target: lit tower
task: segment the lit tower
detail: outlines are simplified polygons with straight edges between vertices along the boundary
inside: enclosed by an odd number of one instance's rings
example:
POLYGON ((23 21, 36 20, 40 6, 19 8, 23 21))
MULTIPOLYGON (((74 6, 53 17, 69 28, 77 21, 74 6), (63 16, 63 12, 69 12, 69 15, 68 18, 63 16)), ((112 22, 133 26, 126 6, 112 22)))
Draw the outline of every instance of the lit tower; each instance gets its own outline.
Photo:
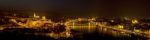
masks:
POLYGON ((44 16, 42 16, 42 20, 46 20, 46 17, 44 16))
POLYGON ((36 16, 35 12, 33 16, 36 17, 36 16))
POLYGON ((34 13, 33 17, 35 18, 39 18, 40 17, 35 14, 37 13, 34 13))

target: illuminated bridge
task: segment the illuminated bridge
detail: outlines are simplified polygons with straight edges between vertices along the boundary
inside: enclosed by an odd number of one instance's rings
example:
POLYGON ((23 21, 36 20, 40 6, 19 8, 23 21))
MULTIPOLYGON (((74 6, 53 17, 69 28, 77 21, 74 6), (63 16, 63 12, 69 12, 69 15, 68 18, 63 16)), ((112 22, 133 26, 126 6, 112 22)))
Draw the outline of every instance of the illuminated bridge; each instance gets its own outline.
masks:
POLYGON ((149 38, 150 38, 150 36, 149 32, 146 32, 138 30, 134 29, 136 30, 130 30, 124 29, 124 26, 123 25, 109 26, 108 27, 107 23, 103 22, 93 22, 93 20, 91 19, 74 19, 76 20, 71 20, 67 22, 66 22, 68 26, 72 29, 84 32, 86 32, 90 33, 96 30, 97 30, 101 33, 109 34, 110 35, 119 37, 120 36, 127 36, 131 37, 132 34, 135 35, 144 37, 149 38))

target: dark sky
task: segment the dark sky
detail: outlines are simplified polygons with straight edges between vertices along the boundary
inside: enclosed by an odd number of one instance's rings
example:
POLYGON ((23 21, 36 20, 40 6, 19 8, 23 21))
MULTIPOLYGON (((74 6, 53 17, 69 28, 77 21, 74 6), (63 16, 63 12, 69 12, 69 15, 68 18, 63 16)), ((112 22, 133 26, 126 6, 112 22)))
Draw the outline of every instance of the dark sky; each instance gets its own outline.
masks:
POLYGON ((89 16, 96 17, 94 16, 113 15, 124 15, 128 16, 133 15, 144 15, 144 16, 150 13, 149 10, 150 12, 150 5, 149 1, 145 0, 0 0, 0 7, 1 7, 0 9, 3 10, 17 10, 17 12, 21 14, 21 13, 26 14, 32 15, 30 14, 34 12, 26 12, 28 11, 32 11, 30 10, 37 12, 38 15, 54 16, 60 16, 58 17, 65 16, 82 16, 80 17, 84 16, 82 17, 87 16, 85 17, 89 16))

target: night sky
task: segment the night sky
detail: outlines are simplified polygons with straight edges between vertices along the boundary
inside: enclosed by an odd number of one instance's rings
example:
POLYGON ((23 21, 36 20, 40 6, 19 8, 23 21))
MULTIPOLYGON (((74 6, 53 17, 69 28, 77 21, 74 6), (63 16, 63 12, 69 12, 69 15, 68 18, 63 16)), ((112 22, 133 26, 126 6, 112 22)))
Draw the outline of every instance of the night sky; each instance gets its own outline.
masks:
POLYGON ((6 10, 12 11, 12 10, 18 14, 21 14, 30 15, 34 12, 35 12, 39 15, 52 16, 56 16, 60 17, 65 16, 73 16, 86 17, 90 16, 93 17, 104 16, 104 15, 108 16, 112 15, 110 16, 115 15, 123 15, 128 16, 133 15, 140 16, 138 15, 142 16, 140 15, 144 16, 142 15, 146 16, 150 16, 148 15, 150 12, 150 5, 149 1, 145 0, 0 0, 0 10, 3 10, 8 11, 6 10))

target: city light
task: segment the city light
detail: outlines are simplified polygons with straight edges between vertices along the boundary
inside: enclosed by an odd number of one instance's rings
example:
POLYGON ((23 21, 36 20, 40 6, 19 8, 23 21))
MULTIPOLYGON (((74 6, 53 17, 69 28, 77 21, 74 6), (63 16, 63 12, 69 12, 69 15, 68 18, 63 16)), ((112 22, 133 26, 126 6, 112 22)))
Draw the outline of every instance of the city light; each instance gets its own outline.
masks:
MULTIPOLYGON (((110 33, 114 33, 110 35, 118 36, 122 36, 126 34, 126 36, 128 35, 129 37, 131 33, 132 34, 137 35, 137 34, 144 35, 141 33, 145 33, 147 36, 148 38, 150 34, 148 33, 150 32, 144 31, 142 32, 141 30, 137 29, 132 29, 130 30, 125 28, 127 27, 122 24, 121 23, 117 25, 109 25, 109 22, 102 22, 104 21, 100 22, 94 22, 97 20, 94 18, 89 19, 87 18, 81 18, 69 20, 65 22, 60 22, 54 23, 56 22, 51 21, 51 19, 48 19, 44 16, 40 17, 40 15, 38 19, 36 16, 38 15, 34 14, 33 18, 20 18, 14 19, 16 18, 10 19, 9 20, 10 22, 14 24, 15 24, 19 25, 15 27, 8 27, 11 28, 22 28, 37 29, 39 31, 43 29, 45 30, 52 31, 52 32, 45 33, 43 34, 39 33, 35 33, 35 35, 44 35, 52 37, 56 39, 63 37, 68 38, 68 37, 72 37, 73 35, 71 30, 74 30, 83 32, 87 31, 88 33, 95 32, 93 31, 97 30, 101 32, 108 33, 108 34, 110 33), (62 32, 58 32, 63 30, 59 29, 59 27, 60 27, 66 26, 63 28, 67 29, 62 32), (18 21, 19 20, 21 21, 18 21), (135 31, 132 31, 133 30, 135 31)), ((137 19, 133 19, 132 22, 132 24, 136 24, 139 23, 137 19)), ((2 25, 0 28, 0 30, 4 30, 5 29, 2 25)), ((111 20, 109 21, 113 22, 116 20, 111 20)), ((133 25, 129 27, 135 26, 133 25)), ((11 26, 13 26, 12 24, 11 26)), ((41 32, 43 32, 42 30, 41 32)))
POLYGON ((125 27, 122 25, 118 25, 118 27, 116 28, 122 29, 125 27))
POLYGON ((134 19, 132 20, 132 24, 137 24, 138 22, 138 20, 134 19))
POLYGON ((114 22, 114 20, 109 20, 112 22, 114 22))

